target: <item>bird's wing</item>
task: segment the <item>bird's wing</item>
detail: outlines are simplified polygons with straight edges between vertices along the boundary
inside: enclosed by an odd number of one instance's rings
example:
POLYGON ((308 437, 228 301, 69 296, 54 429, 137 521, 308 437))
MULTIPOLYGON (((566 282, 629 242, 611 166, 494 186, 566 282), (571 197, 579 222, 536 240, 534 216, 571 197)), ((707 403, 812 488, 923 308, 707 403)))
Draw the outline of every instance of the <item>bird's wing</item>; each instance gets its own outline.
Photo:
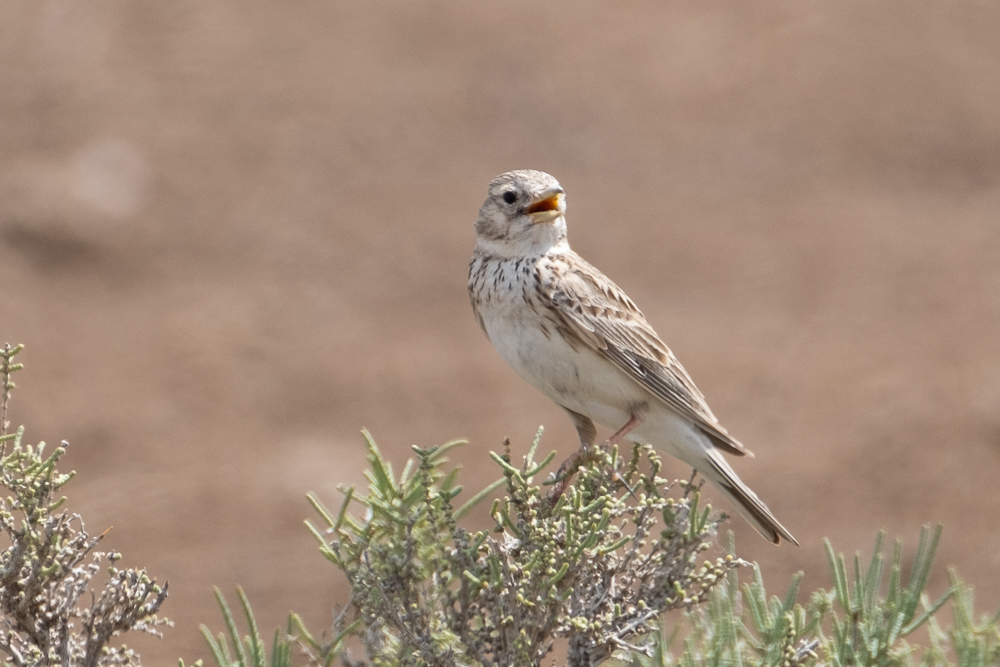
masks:
POLYGON ((565 256, 552 257, 546 267, 539 266, 539 285, 542 296, 550 302, 570 330, 589 346, 610 360, 631 378, 682 416, 690 420, 718 446, 731 453, 739 455, 753 454, 721 426, 685 369, 653 329, 631 299, 620 288, 597 269, 573 253, 565 256))

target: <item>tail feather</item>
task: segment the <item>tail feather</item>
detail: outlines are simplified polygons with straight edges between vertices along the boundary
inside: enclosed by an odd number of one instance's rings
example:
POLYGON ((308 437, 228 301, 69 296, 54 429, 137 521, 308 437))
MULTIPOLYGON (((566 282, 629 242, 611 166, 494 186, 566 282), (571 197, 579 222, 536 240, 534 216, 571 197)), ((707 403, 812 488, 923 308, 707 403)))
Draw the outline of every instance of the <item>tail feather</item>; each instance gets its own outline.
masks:
POLYGON ((706 478, 722 491, 748 523, 767 539, 778 545, 782 538, 798 546, 797 540, 777 519, 763 502, 737 475, 717 451, 711 448, 706 453, 705 459, 708 465, 698 469, 706 478))

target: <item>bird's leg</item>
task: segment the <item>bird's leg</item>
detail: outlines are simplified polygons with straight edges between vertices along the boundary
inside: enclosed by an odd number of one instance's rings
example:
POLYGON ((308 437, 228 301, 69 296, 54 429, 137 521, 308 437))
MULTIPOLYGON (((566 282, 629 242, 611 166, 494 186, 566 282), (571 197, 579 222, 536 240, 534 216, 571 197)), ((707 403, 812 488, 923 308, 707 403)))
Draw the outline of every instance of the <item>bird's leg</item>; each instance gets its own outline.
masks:
POLYGON ((555 477, 555 486, 549 497, 552 502, 557 501, 568 485, 573 473, 578 466, 580 461, 586 456, 596 437, 596 428, 591 420, 586 416, 564 408, 574 423, 580 440, 580 448, 569 457, 561 463, 555 477))
POLYGON ((645 411, 635 410, 630 415, 630 419, 617 431, 609 437, 605 444, 606 447, 611 445, 620 444, 621 440, 633 430, 639 426, 645 421, 646 415, 645 411))
MULTIPOLYGON (((596 429, 590 419, 580 414, 564 408, 573 420, 581 440, 581 448, 562 463, 556 475, 555 487, 549 497, 551 501, 556 502, 568 485, 573 473, 581 461, 587 454, 596 434, 596 429)), ((647 411, 643 409, 635 409, 630 414, 630 419, 603 444, 605 448, 618 444, 627 435, 645 421, 647 411)), ((634 498, 635 493, 624 481, 618 478, 634 498)))
POLYGON ((585 416, 572 411, 566 410, 569 414, 574 423, 580 440, 580 450, 585 451, 591 447, 596 437, 597 430, 592 420, 585 416))
MULTIPOLYGON (((604 446, 608 448, 614 445, 618 445, 625 436, 644 422, 646 417, 646 410, 636 410, 630 412, 630 419, 620 429, 610 436, 604 446)), ((616 469, 614 472, 614 479, 622 484, 634 500, 638 498, 632 488, 621 476, 616 469)))

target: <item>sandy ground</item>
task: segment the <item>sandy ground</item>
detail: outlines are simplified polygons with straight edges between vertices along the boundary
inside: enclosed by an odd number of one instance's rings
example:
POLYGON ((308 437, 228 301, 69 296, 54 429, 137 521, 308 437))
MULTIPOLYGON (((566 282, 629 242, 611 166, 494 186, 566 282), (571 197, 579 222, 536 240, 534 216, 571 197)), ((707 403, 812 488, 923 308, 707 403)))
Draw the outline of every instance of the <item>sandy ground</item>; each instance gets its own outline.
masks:
POLYGON ((0 25, 0 339, 28 344, 12 414, 34 440, 71 441, 66 464, 80 472, 67 493, 94 533, 114 525, 108 544, 171 585, 165 612, 177 622, 162 641, 130 637, 151 665, 207 657, 197 625, 221 626, 210 588, 244 586, 268 629, 295 608, 319 630, 346 589, 304 528, 307 490, 337 504, 337 484, 360 482, 364 461, 359 429, 366 425, 398 466, 411 447, 467 436, 472 443, 454 457, 467 468, 467 488, 497 475, 484 456, 508 434, 522 452, 539 423, 548 427, 544 443, 566 455, 576 445, 566 416, 505 368, 469 313, 465 282, 474 219, 490 177, 514 167, 554 173, 567 190, 573 246, 627 290, 684 362, 727 427, 758 454, 736 467, 803 544, 776 549, 733 522, 743 555, 760 561, 776 593, 802 568, 809 588, 827 584, 821 537, 847 552, 869 548, 879 528, 905 539, 911 556, 920 524, 943 521, 946 527, 932 588, 942 590, 948 563, 975 582, 982 611, 999 607, 1000 336, 1000 12, 989 1, 702 2, 397 3, 336 1, 94 2, 11 0, 0 25))

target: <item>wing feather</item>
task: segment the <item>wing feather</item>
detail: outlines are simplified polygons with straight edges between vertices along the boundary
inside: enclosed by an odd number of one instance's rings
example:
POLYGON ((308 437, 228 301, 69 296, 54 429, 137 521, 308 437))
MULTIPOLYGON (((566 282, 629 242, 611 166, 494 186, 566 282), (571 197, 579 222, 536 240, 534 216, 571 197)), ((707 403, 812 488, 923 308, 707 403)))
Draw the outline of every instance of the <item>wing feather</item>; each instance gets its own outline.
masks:
POLYGON ((552 257, 549 264, 539 271, 539 283, 542 295, 553 305, 568 328, 588 345, 613 362, 632 379, 681 415, 691 421, 718 446, 731 453, 741 455, 753 454, 721 426, 687 372, 650 325, 631 299, 615 284, 597 269, 571 251, 568 255, 552 257))

